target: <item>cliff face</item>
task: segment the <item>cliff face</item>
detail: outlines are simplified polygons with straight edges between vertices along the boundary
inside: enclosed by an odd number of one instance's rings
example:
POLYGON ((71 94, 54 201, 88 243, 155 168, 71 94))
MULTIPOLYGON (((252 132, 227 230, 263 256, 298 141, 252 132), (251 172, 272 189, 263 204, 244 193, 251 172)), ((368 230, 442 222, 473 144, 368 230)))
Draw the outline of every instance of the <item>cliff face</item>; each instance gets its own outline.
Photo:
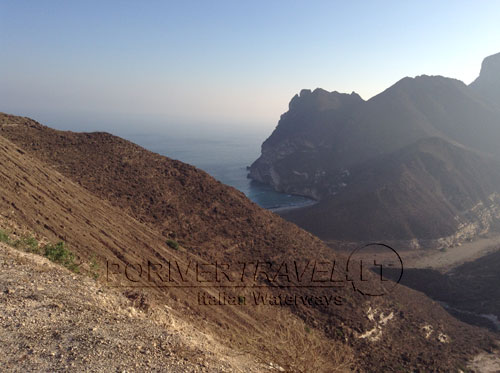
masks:
POLYGON ((469 86, 490 103, 497 106, 500 105, 500 53, 488 57, 483 61, 480 76, 469 86))
POLYGON ((434 156, 442 150, 441 158, 454 146, 453 155, 467 160, 472 154, 471 149, 487 158, 492 156, 500 159, 500 109, 494 103, 499 101, 500 83, 499 54, 485 59, 480 78, 469 87, 457 80, 436 76, 424 76, 403 79, 370 100, 364 101, 357 95, 328 94, 321 90, 305 91, 292 99, 289 111, 282 116, 277 127, 262 146, 262 154, 250 167, 250 177, 273 186, 276 190, 308 196, 320 201, 316 206, 302 211, 286 213, 286 217, 324 238, 376 239, 439 239, 459 235, 460 227, 478 223, 479 215, 467 212, 469 208, 485 200, 478 198, 478 190, 488 189, 489 194, 500 192, 495 184, 482 185, 482 180, 490 180, 490 174, 496 174, 497 167, 490 164, 484 174, 479 175, 474 187, 467 189, 444 188, 444 193, 433 193, 447 183, 457 185, 472 171, 456 162, 450 164, 453 170, 444 169, 442 174, 419 179, 412 168, 406 170, 405 182, 401 183, 400 170, 391 166, 404 153, 408 156, 421 140, 436 138, 442 139, 442 147, 435 149, 434 156), (387 166, 385 183, 404 199, 382 202, 375 192, 380 185, 372 184, 375 180, 367 176, 374 161, 383 159, 387 166), (412 206, 428 206, 422 195, 432 196, 433 205, 443 206, 442 211, 453 211, 451 225, 448 214, 439 214, 431 219, 429 214, 414 215, 409 228, 408 213, 412 206), (341 222, 334 218, 338 212, 332 210, 333 206, 341 206, 347 217, 360 208, 375 208, 370 217, 363 215, 364 228, 359 229, 357 221, 347 218, 341 222), (470 205, 447 208, 458 199, 470 200, 470 205), (378 222, 388 220, 389 226, 383 230, 379 229, 378 222), (361 189, 365 190, 362 207, 359 200, 361 189), (421 195, 410 194, 408 190, 421 190, 421 195), (339 234, 340 229, 351 234, 339 234))
POLYGON ((262 156, 250 167, 250 178, 272 185, 276 190, 289 193, 300 194, 314 198, 319 199, 325 187, 324 181, 326 173, 330 171, 330 159, 335 156, 330 141, 351 119, 352 113, 366 103, 354 91, 351 95, 317 89, 313 91, 303 90, 290 101, 288 113, 283 114, 277 127, 273 133, 262 145, 262 156))

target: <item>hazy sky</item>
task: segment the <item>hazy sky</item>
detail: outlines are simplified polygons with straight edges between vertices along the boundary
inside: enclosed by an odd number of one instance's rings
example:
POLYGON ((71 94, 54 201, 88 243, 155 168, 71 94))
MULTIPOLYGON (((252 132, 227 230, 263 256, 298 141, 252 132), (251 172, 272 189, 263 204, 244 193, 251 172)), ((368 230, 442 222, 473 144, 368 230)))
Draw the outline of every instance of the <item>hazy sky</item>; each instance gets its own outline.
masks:
POLYGON ((0 111, 29 116, 58 128, 83 129, 110 128, 119 124, 139 130, 156 127, 219 128, 273 129, 292 96, 303 88, 321 87, 330 91, 357 92, 366 100, 403 77, 424 74, 452 76, 469 83, 478 75, 482 58, 500 51, 500 1, 273 1, 219 1, 215 0, 191 1, 14 1, 0 0, 0 111))

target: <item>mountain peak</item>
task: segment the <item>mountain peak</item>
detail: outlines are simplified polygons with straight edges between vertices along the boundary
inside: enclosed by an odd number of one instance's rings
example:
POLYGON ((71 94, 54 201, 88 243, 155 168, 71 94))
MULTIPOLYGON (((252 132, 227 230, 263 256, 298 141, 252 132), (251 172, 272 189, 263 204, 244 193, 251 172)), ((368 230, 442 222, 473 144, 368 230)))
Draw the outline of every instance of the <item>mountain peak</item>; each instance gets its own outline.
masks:
POLYGON ((479 79, 480 78, 482 77, 487 78, 495 78, 497 81, 500 77, 500 53, 498 53, 487 57, 483 60, 480 75, 479 79))
POLYGON ((317 88, 313 90, 309 89, 302 89, 299 94, 295 95, 290 102, 289 107, 290 110, 298 108, 300 109, 309 108, 322 111, 325 110, 338 109, 343 106, 355 103, 359 103, 364 101, 357 93, 353 92, 350 94, 334 91, 330 92, 321 88, 317 88))
POLYGON ((498 104, 500 101, 500 53, 498 53, 487 57, 483 60, 479 77, 469 86, 485 99, 493 103, 498 104))

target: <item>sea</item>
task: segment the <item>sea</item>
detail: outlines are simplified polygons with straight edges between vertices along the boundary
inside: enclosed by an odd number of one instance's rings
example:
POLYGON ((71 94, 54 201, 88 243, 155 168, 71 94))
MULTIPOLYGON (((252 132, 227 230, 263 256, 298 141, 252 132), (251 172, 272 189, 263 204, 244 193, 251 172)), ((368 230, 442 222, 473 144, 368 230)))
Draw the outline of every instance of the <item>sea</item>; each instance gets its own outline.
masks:
POLYGON ((129 133, 121 135, 149 150, 192 165, 205 171, 218 180, 243 192, 248 198, 262 207, 274 211, 302 207, 313 204, 313 200, 300 196, 277 192, 271 187, 248 178, 248 167, 259 157, 261 144, 266 139, 266 135, 261 133, 221 133, 211 136, 205 133, 198 135, 181 135, 129 133))

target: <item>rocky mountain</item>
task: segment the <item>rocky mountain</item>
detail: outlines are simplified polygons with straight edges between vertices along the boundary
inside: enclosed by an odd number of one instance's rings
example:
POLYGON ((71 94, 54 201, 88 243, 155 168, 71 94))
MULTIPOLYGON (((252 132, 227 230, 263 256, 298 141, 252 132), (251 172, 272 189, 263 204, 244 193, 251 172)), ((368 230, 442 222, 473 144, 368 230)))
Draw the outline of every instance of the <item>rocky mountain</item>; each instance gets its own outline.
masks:
POLYGON ((494 105, 498 106, 500 102, 500 53, 488 57, 483 61, 480 76, 469 86, 475 91, 484 99, 494 105))
POLYGON ((370 100, 362 101, 357 94, 343 95, 336 92, 330 93, 321 90, 303 91, 290 102, 289 111, 282 116, 275 130, 262 146, 262 154, 251 166, 249 176, 255 180, 272 185, 278 191, 308 196, 319 201, 317 205, 300 211, 286 213, 286 217, 326 239, 386 239, 447 241, 452 235, 458 240, 479 233, 482 229, 469 229, 470 225, 490 226, 490 222, 480 223, 497 205, 488 201, 499 191, 495 179, 499 168, 491 158, 500 159, 500 109, 495 98, 500 72, 497 68, 500 54, 485 59, 480 77, 470 87, 457 80, 438 76, 421 76, 414 78, 405 78, 370 100), (422 147, 424 143, 434 144, 434 150, 425 152, 426 162, 422 161, 422 147), (391 196, 381 197, 380 190, 385 185, 391 196), (473 173, 476 181, 465 181, 473 173), (439 160, 454 158, 444 164, 439 160), (373 175, 375 168, 378 173, 377 178, 373 175), (433 216, 425 210, 436 212, 433 216), (336 102, 329 105, 324 102, 336 102))
MULTIPOLYGON (((200 344, 179 356, 196 359, 199 348, 214 359, 199 360, 214 367, 237 367, 243 371, 275 369, 295 372, 356 370, 362 372, 410 370, 446 372, 465 368, 477 354, 495 350, 495 337, 483 330, 462 323, 452 317, 439 305, 422 294, 402 286, 383 296, 368 297, 350 285, 328 290, 316 286, 300 287, 287 286, 285 272, 277 276, 266 276, 285 260, 297 260, 300 266, 311 261, 334 263, 332 275, 345 276, 347 258, 331 249, 311 234, 250 202, 239 192, 220 183, 196 168, 155 154, 127 141, 105 133, 90 134, 56 131, 27 118, 1 114, 0 119, 0 229, 21 243, 25 231, 41 242, 65 241, 78 258, 82 277, 91 271, 93 257, 101 264, 96 288, 112 286, 120 301, 110 301, 95 332, 96 338, 118 348, 131 348, 116 331, 105 325, 113 308, 128 298, 143 318, 155 320, 156 324, 141 322, 145 329, 136 335, 140 344, 149 335, 160 338, 163 331, 183 329, 188 342, 207 341, 213 348, 200 344), (192 266, 219 263, 228 281, 239 273, 233 266, 242 262, 266 264, 267 272, 257 272, 243 288, 226 288, 223 293, 238 300, 238 304, 205 304, 200 301, 200 290, 205 298, 221 296, 219 283, 201 278, 206 283, 201 290, 192 266), (256 305, 251 304, 255 291, 264 292, 273 302, 256 305), (168 268, 174 261, 177 278, 158 270, 160 264, 168 268), (318 300, 326 297, 337 296, 335 305, 318 300)), ((5 326, 20 328, 16 338, 3 341, 7 347, 38 344, 32 325, 47 329, 47 324, 30 322, 39 312, 60 315, 63 320, 95 317, 97 313, 93 298, 84 304, 68 300, 69 314, 63 314, 55 304, 63 297, 85 293, 72 280, 67 283, 71 292, 57 293, 60 276, 53 274, 52 293, 45 292, 45 281, 39 290, 10 281, 1 298, 2 314, 8 316, 5 326)), ((86 361, 74 355, 96 358, 85 344, 77 345, 73 353, 60 352, 67 344, 65 329, 52 326, 51 337, 43 342, 54 352, 58 367, 86 361), (53 343, 58 334, 63 340, 53 343)), ((33 370, 46 353, 37 347, 23 358, 23 367, 33 370)), ((161 345, 145 347, 138 364, 148 367, 161 345)), ((204 372, 210 369, 190 360, 185 365, 204 372)), ((367 271, 363 278, 370 284, 380 277, 367 271)), ((74 338, 82 338, 91 331, 75 328, 74 338)), ((124 361, 137 357, 137 351, 124 351, 124 361)), ((133 331, 129 321, 118 315, 117 320, 133 331)), ((8 267, 9 278, 15 278, 16 265, 8 267)), ((178 365, 171 358, 164 363, 178 365)), ((33 279, 42 276, 30 272, 33 279)))
POLYGON ((500 216, 498 188, 500 184, 500 162, 493 158, 484 156, 438 137, 421 139, 413 144, 389 154, 385 154, 353 166, 343 180, 346 186, 339 189, 335 195, 327 195, 317 204, 303 209, 291 210, 281 215, 327 240, 337 240, 354 241, 359 240, 406 241, 405 247, 434 246, 447 247, 487 231, 494 225, 500 216), (418 237, 418 241, 411 238, 418 237))

